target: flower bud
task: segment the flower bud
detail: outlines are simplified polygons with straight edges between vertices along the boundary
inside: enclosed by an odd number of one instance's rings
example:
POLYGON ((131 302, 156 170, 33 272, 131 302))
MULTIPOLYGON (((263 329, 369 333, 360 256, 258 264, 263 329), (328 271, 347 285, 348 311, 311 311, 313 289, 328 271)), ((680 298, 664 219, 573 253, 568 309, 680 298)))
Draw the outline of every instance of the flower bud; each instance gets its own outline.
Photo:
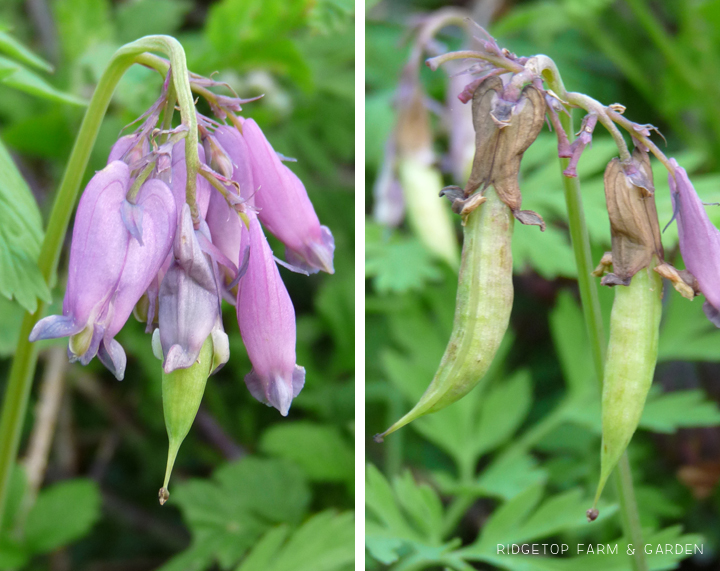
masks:
POLYGON ((243 243, 247 239, 250 246, 249 262, 246 273, 239 281, 236 308, 240 332, 253 368, 245 378, 246 385, 254 398, 278 409, 283 416, 287 415, 293 398, 297 396, 304 385, 305 369, 296 365, 296 329, 294 308, 279 273, 271 250, 256 216, 252 212, 249 216, 249 228, 243 227, 243 243))
POLYGON ((225 126, 221 126, 214 133, 216 139, 221 144, 227 155, 232 163, 232 180, 238 183, 241 198, 253 204, 253 198, 257 189, 253 180, 251 160, 247 142, 237 129, 225 126))
POLYGON ((494 191, 488 190, 485 202, 468 214, 464 230, 464 238, 452 335, 438 369, 430 385, 414 408, 382 434, 375 437, 379 442, 385 436, 423 415, 437 411, 460 399, 481 381, 488 369, 507 330, 513 299, 511 241, 514 221, 510 211, 494 191))
POLYGON ((209 165, 217 172, 228 179, 232 178, 233 172, 233 164, 228 154, 223 147, 218 141, 215 136, 208 133, 203 139, 203 143, 204 153, 209 165))
POLYGON ((120 160, 131 166, 139 164, 143 157, 150 152, 150 146, 146 137, 141 137, 137 134, 130 134, 119 138, 111 149, 108 159, 108 164, 116 160, 120 160))

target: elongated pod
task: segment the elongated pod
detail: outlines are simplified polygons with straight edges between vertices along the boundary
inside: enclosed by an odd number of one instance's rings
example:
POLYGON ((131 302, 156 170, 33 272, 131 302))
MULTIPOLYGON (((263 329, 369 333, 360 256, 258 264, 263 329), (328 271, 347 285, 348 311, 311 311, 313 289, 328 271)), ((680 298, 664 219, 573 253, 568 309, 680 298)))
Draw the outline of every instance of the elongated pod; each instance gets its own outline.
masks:
MULTIPOLYGON (((659 327, 661 316, 662 279, 652 268, 658 263, 655 257, 649 267, 641 269, 632 278, 629 286, 616 286, 611 318, 610 335, 603 384, 602 407, 602 430, 601 473, 594 504, 596 505, 608 478, 630 441, 638 425, 652 381, 658 352, 659 327)), ((594 519, 589 511, 588 516, 594 519)))
POLYGON ((430 385, 414 408, 382 434, 375 437, 377 441, 422 415, 440 410, 464 396, 482 379, 490 365, 507 329, 513 300, 511 241, 514 219, 510 210, 498 197, 492 188, 486 191, 487 200, 468 215, 466 221, 453 328, 452 334, 438 369, 430 385))
POLYGON ((190 430, 198 411, 209 375, 213 370, 213 342, 210 335, 203 344, 197 360, 189 368, 177 369, 169 373, 162 372, 162 396, 164 416, 169 442, 166 472, 163 486, 159 492, 159 498, 161 505, 165 503, 169 497, 168 484, 179 448, 190 430))

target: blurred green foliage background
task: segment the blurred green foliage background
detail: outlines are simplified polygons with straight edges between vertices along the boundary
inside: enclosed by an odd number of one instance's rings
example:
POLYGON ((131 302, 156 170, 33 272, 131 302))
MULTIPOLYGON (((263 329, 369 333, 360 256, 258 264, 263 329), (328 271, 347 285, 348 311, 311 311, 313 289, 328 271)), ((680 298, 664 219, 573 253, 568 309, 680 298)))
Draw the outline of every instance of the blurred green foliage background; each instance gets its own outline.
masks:
MULTIPOLYGON (((222 371, 209 380, 200 413, 175 465, 171 500, 161 509, 156 500, 164 471, 167 443, 161 403, 160 363, 154 358, 142 325, 131 319, 117 338, 130 356, 124 382, 119 383, 95 360, 87 368, 65 364, 64 341, 43 344, 36 386, 55 386, 59 412, 41 488, 17 469, 0 542, 0 569, 95 570, 346 570, 353 563, 354 273, 354 3, 350 0, 4 0, 0 5, 0 28, 16 43, 0 41, 0 135, 46 220, 87 100, 112 53, 124 43, 148 34, 172 34, 184 44, 189 70, 227 82, 243 97, 266 94, 262 100, 245 106, 243 113, 258 122, 277 151, 298 161, 290 166, 304 182, 322 222, 331 228, 335 238, 335 275, 300 276, 280 269, 296 309, 298 324, 297 361, 307 369, 307 384, 286 419, 253 399, 242 381, 250 367, 231 306, 223 307, 232 356, 222 371), (53 74, 32 52, 52 64, 53 74)), ((0 331, 0 390, 4 390, 23 307, 33 308, 35 297, 48 295, 31 271, 41 238, 39 215, 6 157, 0 157, 1 228, 0 331), (12 217, 27 223, 16 232, 12 217), (11 262, 18 271, 9 279, 11 262)), ((135 65, 122 79, 103 124, 85 180, 105 165, 110 147, 123 130, 157 99, 163 80, 154 72, 135 65)), ((26 423, 21 461, 38 418, 38 387, 26 423)), ((51 312, 57 313, 63 296, 65 263, 62 259, 51 312)), ((210 112, 202 101, 198 110, 210 112)))
MULTIPOLYGON (((410 409, 431 381, 451 332, 457 277, 455 271, 423 245, 433 238, 432 224, 421 231, 407 222, 391 230, 372 220, 373 194, 397 117, 398 83, 414 41, 411 30, 429 13, 451 4, 434 0, 387 0, 368 3, 366 49, 366 126, 367 220, 366 224, 367 510, 367 569, 431 569, 592 570, 629 569, 613 489, 607 489, 599 520, 590 526, 584 518, 599 476, 600 406, 576 284, 576 269, 568 234, 556 139, 545 130, 524 156, 520 181, 524 207, 539 212, 549 224, 545 233, 516 224, 513 240, 515 299, 508 334, 483 385, 447 409, 418 420, 376 445, 371 439, 410 409), (567 543, 572 550, 563 557, 497 557, 497 543, 567 543), (620 555, 577 555, 576 544, 619 544, 620 555)), ((488 28, 500 45, 523 57, 543 52, 555 60, 568 90, 585 93, 606 104, 622 102, 629 120, 657 125, 669 142, 660 147, 688 170, 699 194, 707 204, 720 201, 718 58, 720 51, 720 3, 716 0, 680 0, 672 2, 641 0, 478 0, 451 2, 488 28)), ((685 543, 703 545, 703 555, 648 555, 650 569, 716 569, 720 563, 720 430, 720 333, 703 317, 700 299, 688 303, 666 288, 655 381, 641 424, 628 450, 646 544, 685 543)), ((595 262, 611 246, 602 177, 606 164, 618 151, 600 126, 578 167, 595 262)), ((446 158, 453 126, 444 113, 448 73, 422 68, 420 76, 434 134, 433 150, 445 184, 465 184, 451 175, 446 158)), ((660 227, 668 223, 672 215, 666 172, 653 161, 660 227)), ((463 47, 463 36, 459 28, 445 28, 430 48, 435 54, 463 47)), ((667 259, 682 268, 674 224, 662 234, 667 259)), ((613 290, 600 288, 606 335, 613 290)), ((707 207, 712 220, 720 227, 720 207, 707 207)), ((574 111, 576 129, 582 116, 574 111)))

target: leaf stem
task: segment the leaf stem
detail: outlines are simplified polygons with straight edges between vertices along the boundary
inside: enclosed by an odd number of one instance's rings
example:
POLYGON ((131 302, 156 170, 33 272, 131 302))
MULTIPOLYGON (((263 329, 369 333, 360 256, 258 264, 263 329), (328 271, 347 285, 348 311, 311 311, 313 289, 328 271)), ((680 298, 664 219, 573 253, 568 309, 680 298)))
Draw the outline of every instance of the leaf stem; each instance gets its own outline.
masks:
MULTIPOLYGON (((186 142, 188 189, 194 203, 196 173, 199 165, 197 145, 197 125, 183 48, 176 39, 166 36, 149 36, 125 45, 116 51, 100 79, 85 114, 53 205, 38 260, 38 267, 47 284, 53 284, 65 236, 78 194, 79 188, 103 119, 116 86, 124 74, 143 52, 150 50, 166 53, 171 60, 175 85, 183 116, 183 120, 190 129, 186 142)), ((0 522, 2 522, 7 500, 9 480, 16 460, 38 356, 38 345, 29 341, 30 332, 47 307, 40 299, 35 313, 25 313, 21 327, 18 344, 11 368, 0 414, 0 522)))

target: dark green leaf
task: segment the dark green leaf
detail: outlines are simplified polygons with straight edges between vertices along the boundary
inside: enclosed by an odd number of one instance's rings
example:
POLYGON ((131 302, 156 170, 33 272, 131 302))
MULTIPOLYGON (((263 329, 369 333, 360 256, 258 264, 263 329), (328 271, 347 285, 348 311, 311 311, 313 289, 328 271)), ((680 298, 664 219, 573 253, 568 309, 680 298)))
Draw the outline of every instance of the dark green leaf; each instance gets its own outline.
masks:
POLYGON ((42 491, 29 514, 25 528, 25 542, 32 553, 45 553, 72 542, 85 535, 100 517, 100 494, 96 483, 88 479, 75 479, 56 484, 42 491))
POLYGON ((323 425, 305 421, 300 421, 280 424, 271 427, 263 433, 259 446, 266 454, 290 460, 301 467, 306 476, 312 481, 328 482, 335 481, 345 481, 352 485, 354 478, 354 457, 352 448, 337 428, 330 425, 323 425))
POLYGON ((352 569, 354 558, 354 518, 352 513, 337 514, 331 511, 326 511, 315 515, 288 536, 288 529, 284 526, 269 531, 256 545, 236 571, 343 571, 352 569))
POLYGON ((42 239, 42 223, 37 205, 27 185, 14 164, 4 145, 0 141, 0 294, 10 299, 14 298, 28 311, 34 312, 37 307, 37 297, 49 303, 51 294, 36 265, 42 239))
POLYGON ((420 242, 413 238, 395 235, 388 240, 383 240, 380 235, 380 231, 375 231, 372 227, 368 227, 367 233, 369 238, 366 242, 366 260, 365 267, 366 277, 374 277, 373 283, 380 293, 399 292, 421 288, 426 282, 438 279, 441 274, 436 266, 432 256, 420 242))
POLYGON ((73 95, 60 91, 48 83, 38 75, 19 64, 0 56, 0 69, 3 73, 2 84, 27 93, 36 96, 51 100, 56 102, 82 106, 87 105, 86 101, 73 95))
POLYGON ((42 71, 51 73, 53 70, 53 66, 35 54, 6 32, 0 30, 0 51, 17 60, 25 64, 36 68, 42 71))
POLYGON ((663 394, 658 397, 649 399, 645 406, 640 422, 640 427, 657 432, 673 433, 680 428, 704 427, 720 425, 720 412, 716 403, 709 401, 702 390, 685 390, 663 394))

